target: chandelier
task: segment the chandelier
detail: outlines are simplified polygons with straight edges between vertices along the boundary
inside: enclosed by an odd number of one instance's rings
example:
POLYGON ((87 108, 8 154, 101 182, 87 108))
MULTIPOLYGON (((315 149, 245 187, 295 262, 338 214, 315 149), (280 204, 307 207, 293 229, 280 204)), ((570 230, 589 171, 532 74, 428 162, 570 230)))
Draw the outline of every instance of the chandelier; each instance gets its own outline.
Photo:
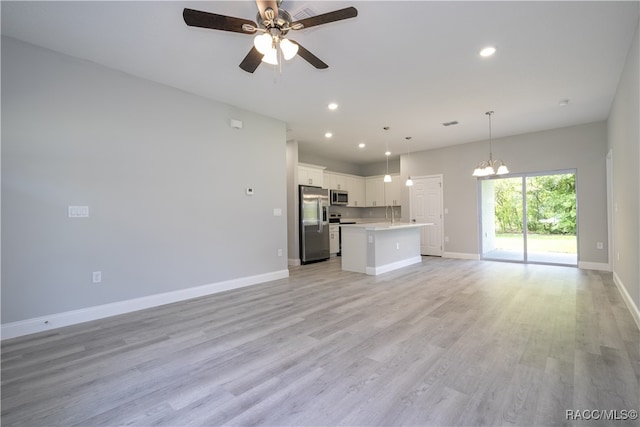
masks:
POLYGON ((489 159, 485 161, 480 162, 475 169, 472 176, 477 177, 481 177, 495 175, 501 175, 509 173, 509 171, 505 163, 500 159, 494 160, 492 156, 492 146, 491 123, 491 117, 494 111, 489 111, 485 113, 489 118, 489 159))

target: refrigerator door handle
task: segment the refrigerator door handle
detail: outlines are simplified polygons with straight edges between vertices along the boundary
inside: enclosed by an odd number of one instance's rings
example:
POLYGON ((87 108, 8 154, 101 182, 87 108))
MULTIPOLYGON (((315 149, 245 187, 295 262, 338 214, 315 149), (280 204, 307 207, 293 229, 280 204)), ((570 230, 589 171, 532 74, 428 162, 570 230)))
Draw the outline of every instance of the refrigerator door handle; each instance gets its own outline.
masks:
POLYGON ((318 233, 322 233, 323 231, 323 210, 324 210, 321 202, 319 200, 318 202, 318 233))

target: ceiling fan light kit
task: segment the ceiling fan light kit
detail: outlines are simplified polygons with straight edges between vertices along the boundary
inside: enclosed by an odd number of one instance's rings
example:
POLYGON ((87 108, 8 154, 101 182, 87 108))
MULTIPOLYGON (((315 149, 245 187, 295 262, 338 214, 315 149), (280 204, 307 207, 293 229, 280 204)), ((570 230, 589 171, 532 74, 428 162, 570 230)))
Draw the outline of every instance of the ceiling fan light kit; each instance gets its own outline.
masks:
POLYGON ((254 45, 257 50, 265 56, 269 51, 273 49, 273 40, 271 36, 266 33, 258 35, 254 38, 254 45))
POLYGON ((297 53, 299 49, 298 46, 287 39, 282 39, 279 45, 282 52, 285 60, 289 60, 296 56, 297 53))
POLYGON ((501 175, 509 173, 509 171, 505 163, 500 159, 494 160, 492 156, 492 145, 491 122, 491 117, 494 111, 489 111, 485 113, 489 118, 489 159, 485 161, 480 162, 475 169, 472 176, 477 177, 482 177, 496 175, 501 175))
POLYGON ((284 59, 289 60, 298 55, 317 69, 325 69, 329 66, 298 43, 283 37, 291 30, 299 30, 333 22, 356 17, 358 13, 354 6, 314 16, 293 22, 290 13, 279 7, 283 0, 256 0, 258 10, 257 19, 258 23, 249 20, 185 8, 183 12, 183 19, 188 26, 212 29, 247 34, 261 33, 254 38, 254 45, 240 64, 240 68, 252 74, 262 62, 278 66, 278 46, 284 59))

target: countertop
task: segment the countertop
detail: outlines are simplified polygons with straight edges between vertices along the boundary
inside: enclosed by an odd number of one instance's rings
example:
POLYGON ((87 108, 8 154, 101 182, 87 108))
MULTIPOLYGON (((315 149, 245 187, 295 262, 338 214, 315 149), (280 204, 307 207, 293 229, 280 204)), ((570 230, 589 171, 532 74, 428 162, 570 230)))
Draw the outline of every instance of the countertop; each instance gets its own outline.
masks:
POLYGON ((397 222, 393 224, 389 222, 377 222, 375 223, 368 223, 346 224, 340 224, 341 227, 355 228, 364 229, 370 231, 380 231, 397 229, 410 228, 414 228, 431 225, 435 225, 432 223, 403 223, 397 222))

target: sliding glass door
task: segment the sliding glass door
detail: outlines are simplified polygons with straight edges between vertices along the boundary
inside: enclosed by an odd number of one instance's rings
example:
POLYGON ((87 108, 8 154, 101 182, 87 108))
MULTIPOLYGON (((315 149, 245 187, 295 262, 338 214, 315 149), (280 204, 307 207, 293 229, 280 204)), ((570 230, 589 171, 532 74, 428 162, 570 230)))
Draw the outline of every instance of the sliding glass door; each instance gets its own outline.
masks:
POLYGON ((523 186, 521 178, 503 178, 501 179, 487 179, 480 181, 482 208, 481 212, 482 222, 482 257, 487 259, 525 262, 526 243, 524 230, 523 201, 523 186))
POLYGON ((481 254, 483 259, 522 262, 568 265, 577 266, 577 219, 575 179, 575 171, 563 171, 552 173, 528 174, 506 177, 493 177, 479 180, 481 254))

